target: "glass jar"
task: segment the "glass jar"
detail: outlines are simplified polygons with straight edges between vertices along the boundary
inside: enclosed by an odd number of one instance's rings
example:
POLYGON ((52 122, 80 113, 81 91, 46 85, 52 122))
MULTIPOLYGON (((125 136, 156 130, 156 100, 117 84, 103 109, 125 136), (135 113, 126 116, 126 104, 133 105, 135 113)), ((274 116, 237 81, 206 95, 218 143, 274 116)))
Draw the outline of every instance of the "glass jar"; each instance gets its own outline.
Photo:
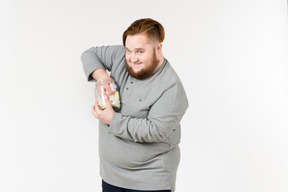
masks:
POLYGON ((96 100, 97 100, 99 106, 103 111, 107 106, 107 104, 105 99, 109 98, 109 102, 110 101, 113 108, 116 111, 120 110, 121 105, 120 102, 120 97, 117 85, 113 82, 105 81, 101 79, 102 80, 100 80, 96 82, 94 91, 96 100))

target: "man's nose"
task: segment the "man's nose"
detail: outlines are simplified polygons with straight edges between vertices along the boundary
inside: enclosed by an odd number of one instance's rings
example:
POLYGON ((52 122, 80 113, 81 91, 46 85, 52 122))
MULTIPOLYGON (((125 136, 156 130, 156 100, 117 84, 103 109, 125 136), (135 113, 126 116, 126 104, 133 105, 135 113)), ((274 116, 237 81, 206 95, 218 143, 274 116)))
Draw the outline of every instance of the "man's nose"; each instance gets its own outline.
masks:
POLYGON ((132 54, 131 57, 131 62, 133 62, 133 63, 138 61, 137 55, 136 54, 132 54))

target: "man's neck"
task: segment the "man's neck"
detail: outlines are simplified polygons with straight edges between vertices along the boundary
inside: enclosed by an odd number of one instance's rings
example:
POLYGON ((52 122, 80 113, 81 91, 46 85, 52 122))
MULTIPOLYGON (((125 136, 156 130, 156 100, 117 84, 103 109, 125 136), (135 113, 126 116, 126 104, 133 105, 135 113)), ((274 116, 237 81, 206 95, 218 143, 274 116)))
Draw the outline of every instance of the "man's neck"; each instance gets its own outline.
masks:
POLYGON ((164 64, 164 60, 165 60, 162 54, 161 57, 160 57, 158 65, 154 72, 161 66, 164 64))

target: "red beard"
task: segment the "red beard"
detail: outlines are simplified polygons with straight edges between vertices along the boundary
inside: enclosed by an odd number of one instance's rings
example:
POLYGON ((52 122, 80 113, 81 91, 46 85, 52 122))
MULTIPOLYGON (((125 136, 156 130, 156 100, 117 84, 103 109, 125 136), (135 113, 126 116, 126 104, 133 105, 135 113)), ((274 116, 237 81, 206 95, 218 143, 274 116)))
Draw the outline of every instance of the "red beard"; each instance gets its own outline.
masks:
POLYGON ((134 77, 134 78, 142 80, 147 78, 148 77, 152 75, 158 66, 160 61, 157 59, 155 51, 154 51, 152 63, 152 64, 153 65, 148 68, 144 68, 139 71, 140 72, 135 72, 131 66, 129 66, 127 61, 125 58, 126 68, 126 69, 130 76, 134 77))

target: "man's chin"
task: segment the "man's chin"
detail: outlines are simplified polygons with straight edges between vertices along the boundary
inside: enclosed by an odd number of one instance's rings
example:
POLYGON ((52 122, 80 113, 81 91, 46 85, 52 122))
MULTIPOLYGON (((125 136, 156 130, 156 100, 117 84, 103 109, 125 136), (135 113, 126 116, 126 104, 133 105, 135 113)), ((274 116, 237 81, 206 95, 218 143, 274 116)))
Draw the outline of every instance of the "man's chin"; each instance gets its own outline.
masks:
POLYGON ((137 69, 133 68, 131 69, 131 73, 132 73, 136 75, 139 75, 137 74, 141 73, 141 69, 137 69))
POLYGON ((146 76, 144 72, 144 75, 142 71, 136 71, 138 72, 130 70, 129 72, 128 70, 129 75, 136 79, 142 80, 146 78, 147 76, 147 74, 146 76))
POLYGON ((131 76, 136 79, 140 79, 139 74, 131 71, 129 72, 128 72, 130 76, 131 76))

